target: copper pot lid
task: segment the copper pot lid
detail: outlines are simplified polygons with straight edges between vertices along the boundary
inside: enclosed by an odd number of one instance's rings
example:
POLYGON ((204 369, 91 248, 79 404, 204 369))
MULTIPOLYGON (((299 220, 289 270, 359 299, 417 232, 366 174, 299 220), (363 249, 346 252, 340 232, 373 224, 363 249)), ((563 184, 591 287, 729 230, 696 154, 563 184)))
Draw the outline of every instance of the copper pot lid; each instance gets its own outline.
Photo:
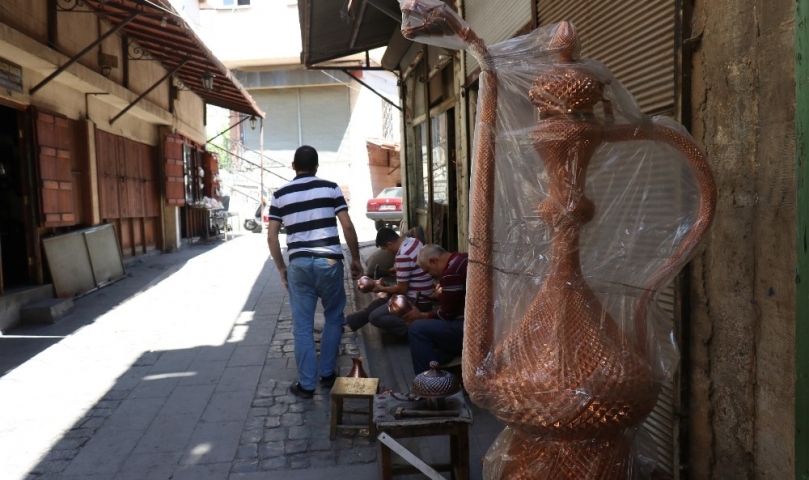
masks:
POLYGON ((430 364, 430 370, 418 374, 413 381, 411 393, 417 396, 425 398, 440 398, 455 394, 460 391, 461 387, 456 377, 450 373, 440 369, 438 362, 432 361, 430 364))

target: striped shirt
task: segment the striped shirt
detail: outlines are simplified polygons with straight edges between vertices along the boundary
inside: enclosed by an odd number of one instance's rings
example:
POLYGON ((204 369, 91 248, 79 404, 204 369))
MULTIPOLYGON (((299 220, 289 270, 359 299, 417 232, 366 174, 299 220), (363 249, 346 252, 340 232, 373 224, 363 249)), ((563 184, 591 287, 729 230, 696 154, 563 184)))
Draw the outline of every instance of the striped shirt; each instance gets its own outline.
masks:
POLYGON ((342 192, 336 183, 321 179, 311 174, 302 174, 274 192, 270 206, 269 217, 271 221, 283 222, 286 228, 289 259, 300 257, 316 257, 336 259, 344 259, 337 227, 337 213, 348 208, 342 192))
POLYGON ((434 292, 434 284, 432 279, 417 263, 417 256, 423 245, 417 238, 405 237, 397 252, 394 265, 396 272, 397 283, 408 283, 408 289, 407 296, 415 301, 417 294, 422 299, 430 295, 434 292))

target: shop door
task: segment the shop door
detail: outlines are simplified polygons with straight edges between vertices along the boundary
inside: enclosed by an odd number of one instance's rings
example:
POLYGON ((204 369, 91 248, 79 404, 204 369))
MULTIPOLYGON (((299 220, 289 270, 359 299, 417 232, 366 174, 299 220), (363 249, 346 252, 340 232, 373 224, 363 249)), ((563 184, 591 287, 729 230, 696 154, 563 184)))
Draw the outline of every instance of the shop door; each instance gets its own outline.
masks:
POLYGON ((72 141, 74 133, 75 122, 63 117, 41 111, 36 111, 37 166, 41 221, 41 226, 48 227, 71 226, 77 224, 76 200, 80 192, 75 192, 80 182, 74 181, 73 172, 80 173, 74 166, 72 141))
POLYGON ((431 118, 430 124, 432 148, 431 166, 432 174, 432 241, 440 245, 448 251, 455 251, 458 247, 458 225, 456 186, 454 123, 454 109, 450 109, 431 118))
POLYGON ((28 261, 29 256, 28 233, 26 226, 26 211, 23 200, 27 190, 25 186, 20 141, 20 118, 17 110, 0 106, 0 265, 0 294, 9 289, 30 284, 31 279, 28 261))
POLYGON ((101 213, 102 220, 115 224, 121 250, 125 257, 145 253, 159 247, 160 242, 159 197, 159 185, 157 181, 157 154, 155 148, 117 135, 98 130, 96 136, 101 213))

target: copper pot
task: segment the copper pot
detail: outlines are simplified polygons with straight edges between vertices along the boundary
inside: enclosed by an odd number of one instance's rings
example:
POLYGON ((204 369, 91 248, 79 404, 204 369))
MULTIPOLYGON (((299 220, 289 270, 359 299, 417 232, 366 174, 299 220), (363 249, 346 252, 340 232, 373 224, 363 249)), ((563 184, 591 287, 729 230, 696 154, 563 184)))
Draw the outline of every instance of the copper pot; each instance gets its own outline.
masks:
POLYGON ((394 296, 389 300, 388 305, 388 309, 391 314, 402 317, 406 315, 415 308, 413 304, 407 296, 399 294, 394 296))
POLYGON ((361 276, 357 282, 358 288, 361 292, 366 293, 372 292, 376 284, 375 280, 367 276, 361 276))
POLYGON ((439 363, 433 360, 430 364, 430 369, 417 375, 413 381, 411 393, 417 396, 429 399, 436 399, 446 397, 459 392, 461 388, 460 383, 454 375, 439 368, 439 363))

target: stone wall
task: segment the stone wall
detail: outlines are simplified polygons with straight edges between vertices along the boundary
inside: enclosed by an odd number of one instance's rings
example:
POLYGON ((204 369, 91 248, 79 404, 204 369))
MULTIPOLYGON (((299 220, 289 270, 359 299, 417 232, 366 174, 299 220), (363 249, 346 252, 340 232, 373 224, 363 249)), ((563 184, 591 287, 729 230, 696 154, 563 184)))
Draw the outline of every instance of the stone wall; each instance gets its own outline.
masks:
POLYGON ((719 191, 716 220, 702 249, 693 263, 692 300, 689 349, 690 409, 686 412, 689 425, 689 479, 793 478, 794 472, 794 357, 796 216, 795 163, 794 2, 783 0, 693 0, 691 77, 692 132, 707 154, 714 171, 719 191))

